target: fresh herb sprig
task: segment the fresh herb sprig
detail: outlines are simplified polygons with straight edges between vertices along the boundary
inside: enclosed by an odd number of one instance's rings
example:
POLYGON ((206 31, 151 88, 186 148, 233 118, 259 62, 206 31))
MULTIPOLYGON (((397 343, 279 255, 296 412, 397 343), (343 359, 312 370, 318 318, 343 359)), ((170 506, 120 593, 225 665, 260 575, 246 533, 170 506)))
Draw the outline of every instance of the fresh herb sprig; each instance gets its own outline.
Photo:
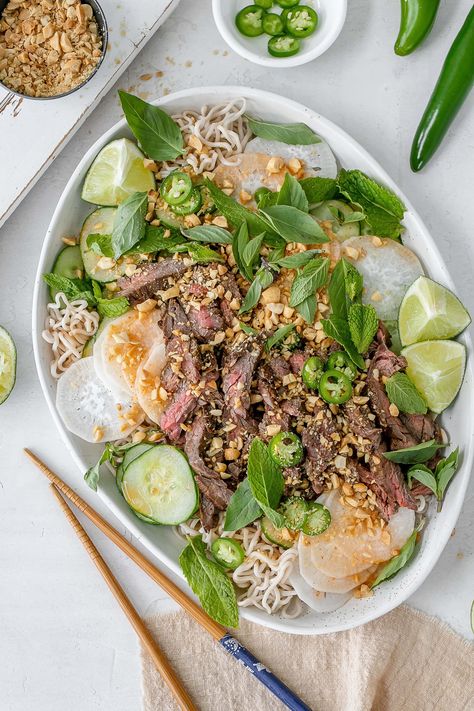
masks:
POLYGON ((379 585, 379 584, 392 578, 403 568, 407 565, 414 556, 418 547, 418 542, 417 542, 419 530, 420 529, 416 528, 402 547, 397 555, 390 559, 380 571, 371 586, 372 589, 379 585))
POLYGON ((147 207, 148 197, 147 192, 135 192, 123 202, 119 205, 115 216, 111 241, 114 259, 117 259, 130 250, 145 236, 146 225, 145 218, 147 207))
POLYGON ((399 411, 410 414, 426 414, 428 409, 425 401, 415 386, 407 375, 401 372, 397 372, 387 379, 385 386, 386 392, 390 402, 396 405, 399 411))
POLYGON ((408 482, 411 489, 413 480, 415 479, 430 489, 435 495, 438 501, 438 511, 441 511, 445 493, 449 484, 457 471, 459 462, 459 446, 445 458, 441 459, 437 464, 434 471, 422 464, 416 464, 411 467, 407 474, 408 482))
POLYGON ((128 300, 124 297, 118 297, 110 299, 103 297, 102 290, 98 283, 86 280, 72 279, 51 273, 43 275, 43 279, 47 283, 49 287, 58 291, 62 291, 69 300, 79 300, 84 299, 90 308, 96 308, 101 318, 108 317, 117 317, 128 311, 130 306, 128 300))
POLYGON ((168 114, 158 107, 148 103, 137 97, 122 91, 118 91, 123 111, 128 124, 145 154, 154 160, 161 161, 173 160, 183 154, 185 148, 183 135, 179 126, 168 114))
POLYGON ((437 453, 438 449, 445 448, 448 444, 436 442, 434 438, 417 445, 383 453, 383 456, 390 461, 402 464, 418 464, 427 462, 437 453))
POLYGON ((292 145, 309 145, 322 142, 321 140, 305 123, 279 124, 265 121, 246 116, 249 126, 254 134, 259 137, 269 140, 277 141, 292 145))

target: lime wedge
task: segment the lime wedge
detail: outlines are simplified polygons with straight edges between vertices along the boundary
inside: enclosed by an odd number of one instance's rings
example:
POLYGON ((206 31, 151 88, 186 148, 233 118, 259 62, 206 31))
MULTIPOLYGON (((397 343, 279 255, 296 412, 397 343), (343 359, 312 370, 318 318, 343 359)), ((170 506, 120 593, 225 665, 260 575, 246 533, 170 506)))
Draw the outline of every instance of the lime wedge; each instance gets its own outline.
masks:
POLYGON ((0 325, 0 405, 7 399, 14 387, 16 376, 16 348, 12 338, 4 328, 0 325))
POLYGON ((88 202, 103 206, 114 206, 119 204, 135 192, 142 192, 155 188, 155 180, 153 172, 144 166, 144 155, 136 145, 128 139, 124 138, 115 140, 105 146, 100 152, 90 167, 85 179, 82 194, 82 199, 88 202))
POLYGON ((456 396, 462 384, 466 360, 466 352, 463 344, 448 340, 433 340, 411 345, 403 349, 401 353, 407 360, 408 365, 406 370, 407 374, 424 398, 429 408, 436 413, 440 413, 449 406, 456 396))
POLYGON ((428 340, 453 338, 464 330, 469 324, 471 320, 469 314, 456 296, 445 287, 424 276, 419 276, 408 289, 401 304, 399 312, 399 328, 402 344, 407 345, 428 340))

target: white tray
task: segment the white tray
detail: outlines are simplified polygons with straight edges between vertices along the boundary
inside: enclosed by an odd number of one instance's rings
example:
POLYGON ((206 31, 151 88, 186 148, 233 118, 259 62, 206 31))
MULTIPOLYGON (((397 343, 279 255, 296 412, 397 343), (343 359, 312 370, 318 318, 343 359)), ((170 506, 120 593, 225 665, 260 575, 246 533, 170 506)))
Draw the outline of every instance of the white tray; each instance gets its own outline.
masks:
POLYGON ((0 150, 1 160, 0 181, 0 226, 14 210, 106 93, 177 5, 180 0, 125 0, 121 3, 111 0, 100 0, 109 27, 109 43, 104 61, 95 76, 81 89, 69 96, 54 100, 42 101, 24 99, 0 88, 0 150))

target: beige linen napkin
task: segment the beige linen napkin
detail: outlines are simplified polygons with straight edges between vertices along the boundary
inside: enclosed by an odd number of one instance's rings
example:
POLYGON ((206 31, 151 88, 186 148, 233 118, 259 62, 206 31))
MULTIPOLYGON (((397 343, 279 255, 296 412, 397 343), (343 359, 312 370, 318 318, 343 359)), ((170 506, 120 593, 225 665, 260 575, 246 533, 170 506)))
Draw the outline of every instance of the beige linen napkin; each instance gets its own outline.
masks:
MULTIPOLYGON (((474 711, 474 645, 463 639, 437 620, 406 606, 402 606, 386 616, 357 629, 323 636, 295 636, 266 629, 243 620, 235 636, 313 709, 321 711, 474 711)), ((183 611, 151 617, 146 622, 189 692, 200 711, 282 711, 285 707, 189 617, 183 611)), ((144 711, 174 711, 178 708, 146 652, 142 649, 144 711)))

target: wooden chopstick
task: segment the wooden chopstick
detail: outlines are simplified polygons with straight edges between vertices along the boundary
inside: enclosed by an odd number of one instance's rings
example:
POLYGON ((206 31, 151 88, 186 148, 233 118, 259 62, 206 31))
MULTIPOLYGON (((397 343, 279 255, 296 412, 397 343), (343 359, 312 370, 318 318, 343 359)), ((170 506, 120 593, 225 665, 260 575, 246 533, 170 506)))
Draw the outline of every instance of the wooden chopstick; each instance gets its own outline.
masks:
POLYGON ((181 683, 168 661, 116 579, 77 518, 66 503, 54 484, 52 484, 51 488, 72 527, 112 592, 131 623, 135 631, 152 658, 155 665, 174 696, 181 709, 185 711, 197 711, 189 695, 181 683))
POLYGON ((207 615, 202 608, 155 566, 123 536, 77 494, 61 479, 56 475, 33 453, 28 449, 24 449, 25 453, 56 487, 88 518, 114 543, 129 557, 171 597, 180 605, 201 625, 212 635, 215 640, 219 640, 228 632, 225 628, 207 615))

